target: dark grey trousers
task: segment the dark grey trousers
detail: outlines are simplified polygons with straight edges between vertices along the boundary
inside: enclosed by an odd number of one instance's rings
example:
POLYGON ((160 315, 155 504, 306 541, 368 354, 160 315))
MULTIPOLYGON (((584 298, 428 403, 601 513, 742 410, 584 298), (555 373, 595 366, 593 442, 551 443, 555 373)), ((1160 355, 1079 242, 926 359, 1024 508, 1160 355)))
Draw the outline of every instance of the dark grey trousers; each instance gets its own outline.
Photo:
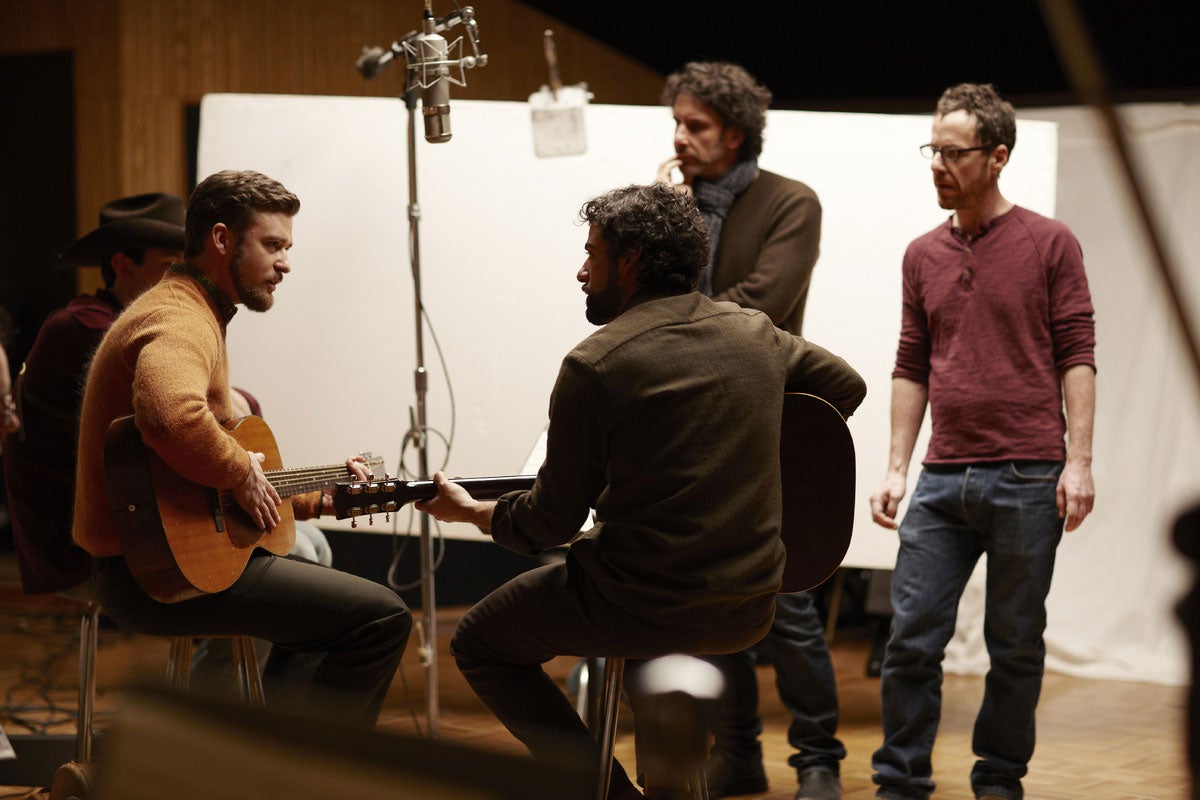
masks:
MULTIPOLYGON (((278 648, 299 652, 325 653, 302 700, 304 709, 368 725, 375 724, 411 631, 413 618, 404 602, 391 589, 360 577, 304 561, 260 553, 251 558, 241 577, 225 591, 173 604, 158 603, 140 588, 121 557, 95 559, 93 571, 97 594, 106 614, 123 629, 151 635, 203 637, 245 635, 270 641, 278 648)), ((263 671, 268 680, 274 656, 263 671)))

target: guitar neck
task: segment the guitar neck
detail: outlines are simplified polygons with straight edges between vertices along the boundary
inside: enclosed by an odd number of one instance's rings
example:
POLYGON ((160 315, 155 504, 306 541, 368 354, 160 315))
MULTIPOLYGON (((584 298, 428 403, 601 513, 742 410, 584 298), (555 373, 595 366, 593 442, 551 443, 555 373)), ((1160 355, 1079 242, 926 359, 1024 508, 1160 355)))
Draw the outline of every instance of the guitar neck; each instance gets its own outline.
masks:
MULTIPOLYGON (((431 480, 413 481, 383 480, 385 481, 338 482, 333 497, 335 515, 338 519, 394 510, 408 503, 432 499, 437 493, 436 485, 431 480)), ((461 485, 473 498, 481 500, 496 499, 509 492, 532 488, 536 475, 518 475, 497 477, 456 479, 451 482, 461 485)))
MULTIPOLYGON (((454 479, 450 481, 462 487, 475 499, 480 500, 496 499, 510 492, 530 489, 536 477, 532 475, 518 475, 495 477, 454 479)), ((403 483, 397 493, 397 498, 404 497, 403 503, 432 499, 437 493, 436 485, 429 479, 428 481, 414 481, 403 483)))
MULTIPOLYGON (((314 467, 267 471, 265 476, 282 498, 324 489, 349 478, 345 463, 314 467)), ((381 460, 369 460, 364 464, 370 470, 382 465, 381 460)))

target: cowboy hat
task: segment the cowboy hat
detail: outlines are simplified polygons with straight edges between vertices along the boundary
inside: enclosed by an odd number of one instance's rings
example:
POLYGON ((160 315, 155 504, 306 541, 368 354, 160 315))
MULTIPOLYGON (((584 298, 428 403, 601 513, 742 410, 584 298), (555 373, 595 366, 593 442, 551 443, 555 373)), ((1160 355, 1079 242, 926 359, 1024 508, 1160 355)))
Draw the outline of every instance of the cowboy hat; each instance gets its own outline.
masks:
POLYGON ((118 199, 105 204, 101 209, 99 227, 80 238, 60 255, 60 262, 67 265, 96 265, 114 253, 126 250, 141 250, 156 247, 181 251, 184 246, 185 203, 181 197, 166 193, 148 193, 118 199))

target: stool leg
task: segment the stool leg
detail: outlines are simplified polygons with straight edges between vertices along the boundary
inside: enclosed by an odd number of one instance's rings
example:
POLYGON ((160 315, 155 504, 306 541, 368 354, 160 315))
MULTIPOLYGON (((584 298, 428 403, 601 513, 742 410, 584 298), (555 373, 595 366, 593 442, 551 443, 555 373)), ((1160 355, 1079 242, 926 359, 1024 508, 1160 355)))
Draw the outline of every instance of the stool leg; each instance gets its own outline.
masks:
POLYGON ((168 659, 167 672, 167 684, 169 688, 177 690, 186 690, 190 684, 191 663, 193 644, 192 638, 186 636, 172 637, 168 659))
POLYGON ((246 636, 235 636, 232 642, 232 648, 240 694, 243 700, 252 705, 261 707, 265 705, 265 698, 253 640, 246 636))
POLYGON ((81 619, 80 632, 79 677, 77 724, 77 733, 75 761, 80 764, 90 763, 92 754, 93 719, 96 689, 96 658, 98 643, 98 616, 101 608, 98 603, 88 602, 84 608, 81 619))
POLYGON ((588 683, 586 694, 586 715, 584 719, 588 728, 594 735, 601 725, 604 683, 603 678, 605 667, 605 658, 590 658, 585 661, 587 672, 592 678, 588 683))
POLYGON ((595 739, 601 726, 601 709, 605 658, 587 658, 579 661, 576 668, 579 678, 575 701, 575 710, 595 739))
POLYGON ((575 699, 575 711, 584 722, 590 731, 595 731, 589 716, 589 705, 588 701, 592 675, 591 659, 579 660, 576 668, 579 675, 579 681, 575 699))
POLYGON ((616 726, 620 700, 625 662, 624 658, 609 657, 605 660, 604 675, 604 692, 602 700, 601 723, 597 739, 600 746, 600 761, 596 800, 607 800, 611 777, 613 755, 616 732, 616 726))

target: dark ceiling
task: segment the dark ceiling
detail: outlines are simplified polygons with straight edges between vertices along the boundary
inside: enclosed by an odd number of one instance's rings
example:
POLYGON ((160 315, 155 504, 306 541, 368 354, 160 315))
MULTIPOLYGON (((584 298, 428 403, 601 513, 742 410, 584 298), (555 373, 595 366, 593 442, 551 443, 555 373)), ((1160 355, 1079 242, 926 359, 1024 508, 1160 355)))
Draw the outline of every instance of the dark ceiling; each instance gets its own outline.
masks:
MULTIPOLYGON (((965 81, 994 83, 1002 94, 1019 105, 1068 104, 1074 100, 1036 0, 984 3, 961 0, 779 0, 750 4, 703 2, 684 3, 638 0, 524 0, 532 6, 588 34, 664 75, 691 59, 731 60, 742 64, 775 93, 775 108, 925 111, 947 85, 965 81)), ((1200 100, 1200 50, 1195 22, 1200 6, 1195 0, 1077 0, 1108 77, 1114 101, 1200 100)))

